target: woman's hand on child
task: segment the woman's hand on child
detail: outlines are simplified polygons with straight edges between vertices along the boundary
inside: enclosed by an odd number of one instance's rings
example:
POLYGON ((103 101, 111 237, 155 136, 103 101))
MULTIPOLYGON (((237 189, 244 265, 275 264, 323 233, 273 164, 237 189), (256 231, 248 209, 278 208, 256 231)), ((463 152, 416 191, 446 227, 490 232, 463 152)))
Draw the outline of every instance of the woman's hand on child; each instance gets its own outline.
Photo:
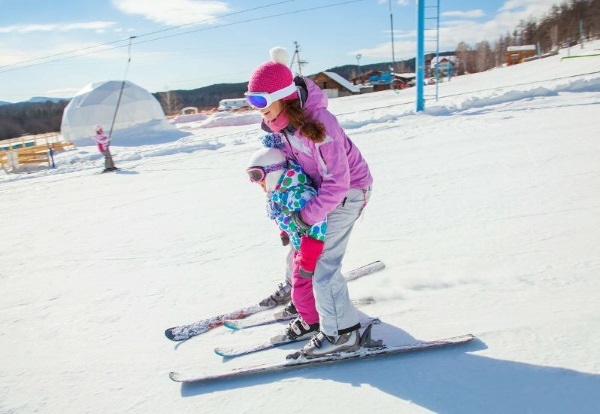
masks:
POLYGON ((300 211, 295 211, 291 213, 290 217, 292 221, 293 221, 297 228, 301 233, 305 233, 311 226, 308 224, 302 219, 300 211))

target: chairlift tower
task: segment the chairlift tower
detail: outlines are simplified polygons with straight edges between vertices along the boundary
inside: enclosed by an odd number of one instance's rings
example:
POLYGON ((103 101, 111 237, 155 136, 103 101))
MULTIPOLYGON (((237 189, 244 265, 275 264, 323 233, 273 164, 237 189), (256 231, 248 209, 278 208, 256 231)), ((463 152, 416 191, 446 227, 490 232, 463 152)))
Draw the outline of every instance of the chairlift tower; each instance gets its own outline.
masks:
POLYGON ((294 55, 293 54, 292 60, 290 64, 290 68, 292 68, 294 64, 295 61, 297 61, 298 69, 298 74, 302 76, 302 66, 308 63, 309 62, 300 59, 300 55, 299 53, 300 51, 298 42, 294 41, 295 48, 294 55))
POLYGON ((417 73, 416 85, 417 89, 416 111, 424 111, 424 92, 425 66, 425 54, 435 54, 436 81, 435 96, 436 101, 438 100, 439 82, 439 20, 440 0, 417 0, 417 55, 416 59, 417 73), (428 44, 435 48, 426 51, 425 48, 426 39, 428 44), (425 36, 426 31, 428 35, 427 40, 425 36))

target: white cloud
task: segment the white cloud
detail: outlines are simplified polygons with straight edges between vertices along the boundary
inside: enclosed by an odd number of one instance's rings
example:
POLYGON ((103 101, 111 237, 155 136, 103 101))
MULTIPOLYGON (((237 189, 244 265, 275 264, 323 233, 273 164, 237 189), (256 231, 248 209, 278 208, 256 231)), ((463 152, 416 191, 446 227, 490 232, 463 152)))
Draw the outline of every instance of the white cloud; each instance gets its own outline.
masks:
POLYGON ((160 1, 156 2, 144 0, 113 0, 113 4, 123 13, 142 16, 147 19, 158 23, 172 26, 199 23, 212 24, 217 17, 229 11, 229 7, 226 3, 218 1, 184 0, 176 0, 160 1))
POLYGON ((560 3, 555 0, 509 0, 500 8, 495 20, 506 27, 510 26, 510 31, 514 30, 521 19, 526 21, 533 17, 538 19, 547 14, 552 6, 560 3))
MULTIPOLYGON (((360 53, 364 57, 391 60, 392 55, 391 42, 380 44, 373 48, 356 50, 348 53, 349 55, 354 56, 360 53)), ((413 41, 404 41, 398 42, 394 41, 394 54, 397 60, 404 60, 415 56, 416 52, 416 43, 413 41)))
MULTIPOLYGON (((411 0, 395 0, 392 2, 400 6, 408 6, 410 1, 411 0)), ((390 2, 390 0, 378 0, 379 4, 389 4, 390 2)))
POLYGON ((116 22, 96 21, 95 22, 60 24, 41 24, 19 25, 8 26, 0 27, 0 33, 20 33, 20 34, 36 32, 52 32, 59 31, 64 32, 78 30, 105 30, 115 26, 116 22))
MULTIPOLYGON (((532 17, 538 19, 548 13, 553 4, 557 4, 557 0, 507 0, 494 16, 483 22, 477 22, 469 19, 484 17, 485 13, 480 9, 444 12, 441 21, 439 50, 444 51, 453 51, 460 42, 465 42, 470 45, 474 45, 482 41, 487 41, 493 44, 502 36, 513 31, 521 20, 527 20, 532 17)), ((412 58, 416 53, 416 31, 399 33, 395 32, 394 39, 408 39, 408 41, 394 42, 394 50, 397 60, 412 58)), ((372 48, 357 50, 348 53, 352 56, 359 53, 366 57, 377 59, 391 59, 391 43, 387 41, 372 48)), ((431 50, 435 48, 433 44, 426 44, 426 50, 431 50)), ((381 4, 387 0, 380 0, 381 4)))
MULTIPOLYGON (((92 42, 76 41, 58 43, 44 48, 44 52, 42 55, 39 49, 24 48, 17 48, 5 49, 0 56, 0 66, 19 65, 26 67, 32 65, 39 65, 53 60, 53 55, 60 59, 64 59, 70 57, 86 57, 90 59, 108 61, 116 59, 122 61, 127 51, 124 47, 101 45, 92 42), (42 56, 50 56, 46 59, 42 56)), ((136 59, 142 54, 138 53, 136 59)))
POLYGON ((509 0, 501 7, 499 11, 509 11, 517 9, 524 6, 524 3, 529 3, 531 2, 520 0, 509 0))
POLYGON ((444 17, 449 17, 470 18, 477 18, 485 16, 485 12, 481 9, 474 9, 476 10, 462 11, 453 11, 443 12, 442 15, 444 17))
POLYGON ((62 88, 60 89, 53 89, 44 91, 43 96, 53 97, 64 98, 68 98, 73 97, 78 91, 79 93, 80 88, 62 88))
POLYGON ((561 2, 557 0, 507 0, 504 4, 498 11, 501 13, 506 12, 527 17, 534 16, 539 17, 543 14, 547 13, 553 5, 559 5, 561 2))

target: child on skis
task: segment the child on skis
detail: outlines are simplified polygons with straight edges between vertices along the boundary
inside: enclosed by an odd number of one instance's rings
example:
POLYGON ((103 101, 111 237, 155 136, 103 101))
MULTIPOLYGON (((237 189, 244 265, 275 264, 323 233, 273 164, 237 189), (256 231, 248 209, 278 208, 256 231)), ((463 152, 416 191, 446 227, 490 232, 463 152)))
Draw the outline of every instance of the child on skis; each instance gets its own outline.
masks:
POLYGON ((281 144, 279 136, 275 134, 268 134, 263 141, 266 147, 259 150, 252 155, 247 172, 252 182, 258 183, 267 194, 267 213, 270 218, 275 220, 281 232, 282 241, 290 240, 293 256, 291 276, 291 294, 292 304, 300 315, 288 325, 284 335, 290 339, 307 339, 319 331, 319 315, 316 309, 312 280, 317 261, 322 252, 327 225, 326 220, 314 224, 305 230, 299 228, 291 218, 291 213, 299 211, 317 192, 311 185, 311 180, 294 160, 287 160, 282 151, 277 147, 281 144))
POLYGON ((105 169, 102 171, 103 173, 117 170, 118 168, 115 167, 109 147, 110 147, 110 137, 104 133, 102 125, 96 125, 94 129, 95 135, 92 137, 96 143, 100 152, 104 155, 105 159, 105 169))

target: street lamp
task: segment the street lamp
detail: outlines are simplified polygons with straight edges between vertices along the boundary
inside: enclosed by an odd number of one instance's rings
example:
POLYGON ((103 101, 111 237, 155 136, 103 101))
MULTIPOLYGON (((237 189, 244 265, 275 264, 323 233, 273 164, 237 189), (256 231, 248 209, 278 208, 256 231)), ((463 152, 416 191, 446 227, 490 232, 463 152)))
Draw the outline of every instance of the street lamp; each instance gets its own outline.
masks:
POLYGON ((360 60, 362 56, 362 54, 357 54, 356 57, 357 61, 358 73, 359 77, 361 77, 361 82, 362 84, 362 79, 360 67, 360 60))

